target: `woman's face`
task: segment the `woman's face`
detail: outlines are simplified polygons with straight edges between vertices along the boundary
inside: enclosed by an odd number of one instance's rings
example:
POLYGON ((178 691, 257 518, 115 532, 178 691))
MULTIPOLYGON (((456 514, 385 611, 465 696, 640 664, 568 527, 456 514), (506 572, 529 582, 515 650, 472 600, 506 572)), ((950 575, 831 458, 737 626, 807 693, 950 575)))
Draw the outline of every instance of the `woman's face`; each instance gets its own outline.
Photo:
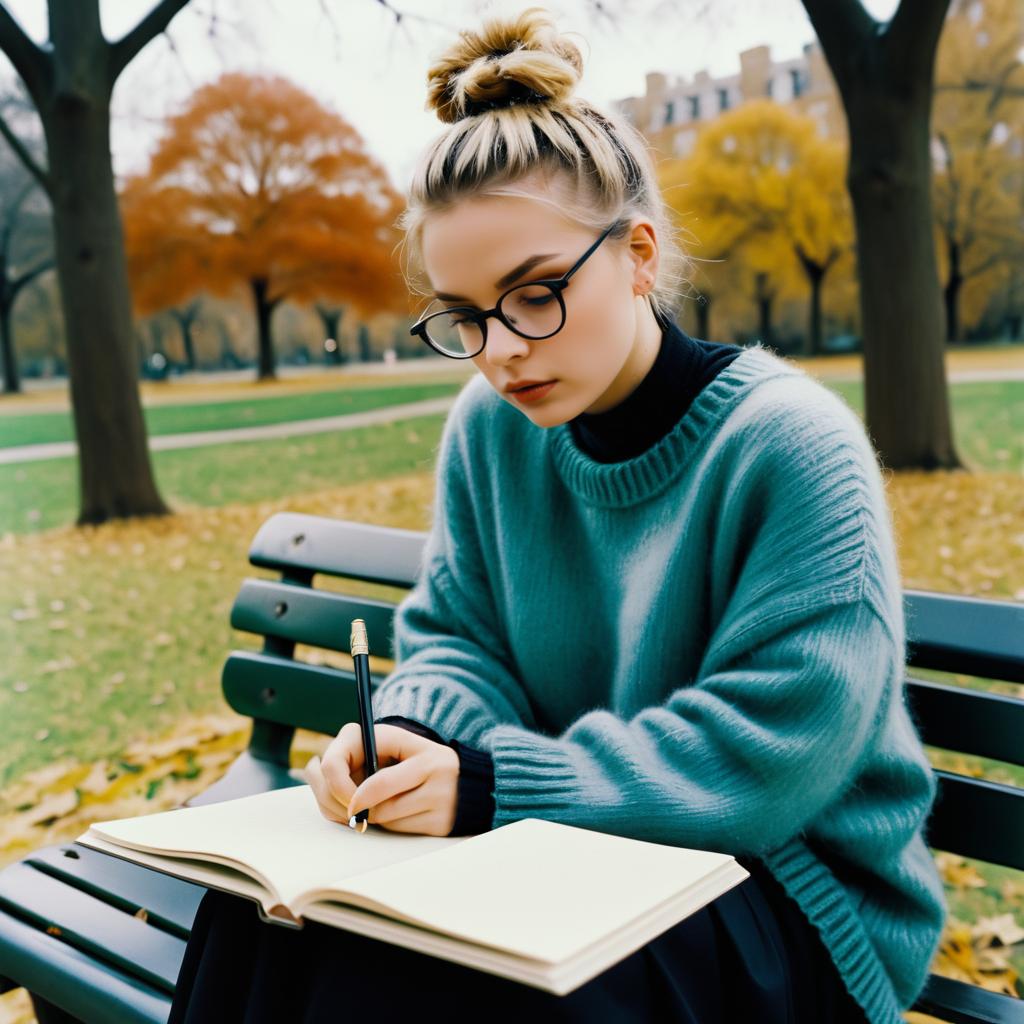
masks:
MULTIPOLYGON (((559 426, 583 412, 601 413, 620 403, 641 382, 657 354, 662 332, 644 295, 653 283, 657 268, 657 248, 650 221, 638 220, 629 239, 606 238, 574 274, 563 292, 567 317, 561 330, 547 339, 533 340, 516 335, 496 317, 488 318, 486 348, 471 360, 494 388, 507 401, 541 427, 559 426), (544 396, 527 403, 505 389, 524 380, 557 382, 544 396)), ((428 216, 422 234, 424 264, 434 292, 463 297, 432 302, 430 311, 461 305, 490 310, 504 291, 516 284, 559 277, 569 270, 600 234, 568 221, 547 203, 516 196, 493 196, 466 200, 450 210, 428 216), (514 282, 496 284, 530 258, 545 256, 514 282)))

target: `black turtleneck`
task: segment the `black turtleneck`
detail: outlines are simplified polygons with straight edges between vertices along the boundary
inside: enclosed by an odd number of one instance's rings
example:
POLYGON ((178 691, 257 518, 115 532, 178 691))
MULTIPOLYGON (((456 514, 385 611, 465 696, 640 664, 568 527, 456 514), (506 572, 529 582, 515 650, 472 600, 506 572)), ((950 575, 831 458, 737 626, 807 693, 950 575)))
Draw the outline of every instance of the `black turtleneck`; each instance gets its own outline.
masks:
POLYGON ((603 413, 582 413, 570 421, 570 428, 577 445, 595 460, 607 463, 621 461, 641 454, 670 432, 686 412, 697 394, 743 350, 740 346, 698 340, 691 337, 672 321, 659 317, 662 328, 662 338, 657 356, 646 376, 627 398, 603 413))
MULTIPOLYGON (((610 410, 595 414, 582 413, 569 422, 576 444, 598 462, 614 462, 637 456, 659 441, 678 423, 702 389, 744 349, 736 345, 713 343, 692 338, 669 319, 658 317, 663 333, 658 354, 648 373, 629 396, 610 410)), ((489 753, 471 748, 454 739, 447 742, 459 754, 460 770, 457 787, 456 821, 449 835, 456 836, 480 833, 491 829, 495 805, 493 761, 489 753)), ((446 741, 428 726, 402 716, 388 716, 375 721, 399 726, 441 743, 446 741)))

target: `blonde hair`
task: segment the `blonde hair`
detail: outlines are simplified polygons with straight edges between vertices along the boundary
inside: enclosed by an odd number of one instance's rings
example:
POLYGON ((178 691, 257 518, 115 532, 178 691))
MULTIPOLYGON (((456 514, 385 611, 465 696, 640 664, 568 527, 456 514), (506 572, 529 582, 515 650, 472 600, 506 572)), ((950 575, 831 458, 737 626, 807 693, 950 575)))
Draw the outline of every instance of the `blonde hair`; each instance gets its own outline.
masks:
POLYGON ((549 203, 562 215, 599 233, 614 222, 609 240, 626 238, 638 213, 653 223, 660 250, 657 277, 648 298, 655 314, 674 320, 677 316, 683 268, 689 260, 676 241, 644 137, 624 118, 600 110, 572 94, 584 68, 579 48, 557 29, 544 8, 533 5, 514 17, 489 18, 478 32, 465 30, 428 70, 427 108, 449 127, 427 147, 414 170, 408 204, 397 221, 410 251, 406 280, 412 292, 425 296, 421 240, 424 218, 469 198, 510 194, 549 203))

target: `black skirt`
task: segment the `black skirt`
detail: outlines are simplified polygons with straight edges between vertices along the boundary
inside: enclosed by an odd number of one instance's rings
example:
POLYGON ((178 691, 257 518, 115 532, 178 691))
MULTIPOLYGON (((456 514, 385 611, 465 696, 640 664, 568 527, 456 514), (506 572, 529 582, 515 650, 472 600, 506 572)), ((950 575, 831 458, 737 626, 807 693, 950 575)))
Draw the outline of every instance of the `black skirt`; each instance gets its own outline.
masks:
POLYGON ((610 1021, 625 1024, 734 1024, 738 1021, 779 1024, 865 1024, 866 1018, 847 990, 816 929, 759 859, 737 857, 751 877, 563 998, 501 977, 311 921, 298 931, 260 921, 254 902, 210 889, 200 903, 179 975, 168 1024, 335 1024, 351 1010, 377 1021, 406 1021, 430 1008, 447 1021, 517 1020, 532 1012, 535 1023, 610 1021))

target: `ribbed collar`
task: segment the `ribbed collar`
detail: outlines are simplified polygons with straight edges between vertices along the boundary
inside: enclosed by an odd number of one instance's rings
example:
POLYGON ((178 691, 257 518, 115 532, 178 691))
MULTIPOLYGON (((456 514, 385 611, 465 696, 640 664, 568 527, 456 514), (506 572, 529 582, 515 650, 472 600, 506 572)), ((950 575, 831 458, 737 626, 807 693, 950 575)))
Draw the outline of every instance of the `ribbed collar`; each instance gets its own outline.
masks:
POLYGON ((569 489, 589 503, 610 508, 628 507, 653 497, 662 492, 683 472, 696 450, 701 447, 738 401, 760 381, 783 375, 800 375, 803 371, 766 348, 759 341, 748 347, 703 388, 673 428, 652 446, 634 457, 611 463, 599 462, 576 445, 569 422, 561 424, 548 430, 556 469, 569 489))
POLYGON ((658 350, 650 369, 628 396, 612 408, 600 413, 581 413, 570 421, 575 445, 596 461, 610 463, 637 456, 665 436, 686 412, 696 395, 743 350, 738 345, 714 343, 693 339, 671 320, 655 314, 662 329, 658 350))

